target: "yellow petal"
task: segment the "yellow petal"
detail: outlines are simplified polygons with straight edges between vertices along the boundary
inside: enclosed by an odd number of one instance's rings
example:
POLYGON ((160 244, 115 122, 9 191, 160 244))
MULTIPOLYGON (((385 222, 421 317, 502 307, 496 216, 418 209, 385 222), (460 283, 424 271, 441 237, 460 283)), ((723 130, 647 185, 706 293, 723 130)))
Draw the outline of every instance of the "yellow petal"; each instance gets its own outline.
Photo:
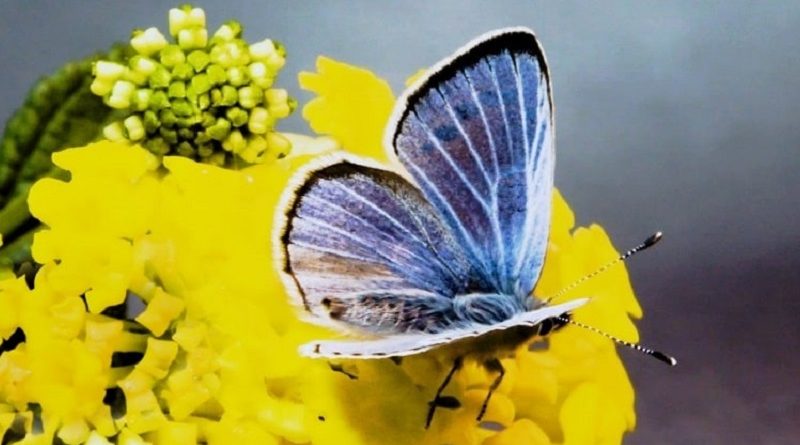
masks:
POLYGON ((147 438, 151 439, 154 445, 193 445, 197 443, 197 429, 196 425, 190 423, 174 422, 166 422, 153 434, 149 434, 147 438))
POLYGON ((165 332, 169 325, 184 309, 185 305, 182 299, 171 295, 160 288, 156 290, 154 295, 144 311, 135 319, 157 336, 161 336, 165 332))
POLYGON ((560 419, 562 424, 564 435, 564 445, 574 445, 594 443, 595 439, 595 431, 597 427, 597 403, 599 395, 598 390, 594 384, 584 384, 572 391, 566 400, 561 410, 560 419))
POLYGON ((142 371, 157 379, 162 379, 168 374, 170 367, 178 351, 178 346, 175 342, 166 340, 160 340, 152 338, 148 338, 147 347, 145 354, 137 365, 136 368, 142 371))
POLYGON ((303 115, 315 132, 333 137, 346 149, 355 153, 385 161, 387 158, 382 146, 383 133, 394 104, 394 97, 388 83, 367 70, 325 57, 318 57, 317 62, 317 72, 302 72, 299 76, 300 87, 318 95, 303 107, 303 115))

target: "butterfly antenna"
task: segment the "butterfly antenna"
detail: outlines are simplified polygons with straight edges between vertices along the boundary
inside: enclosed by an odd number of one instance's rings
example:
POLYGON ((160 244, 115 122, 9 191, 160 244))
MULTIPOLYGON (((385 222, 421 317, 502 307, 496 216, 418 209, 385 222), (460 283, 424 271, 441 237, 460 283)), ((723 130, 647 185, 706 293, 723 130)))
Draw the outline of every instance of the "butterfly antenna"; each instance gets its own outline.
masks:
MULTIPOLYGON (((554 299, 564 295, 590 279, 604 272, 613 266, 628 259, 635 254, 644 250, 654 245, 660 241, 662 237, 662 232, 658 231, 653 234, 640 244, 632 248, 621 255, 617 258, 604 265, 592 272, 584 276, 562 289, 552 296, 546 297, 541 301, 544 306, 554 299)), ((528 295, 533 297, 533 289, 528 295)))
POLYGON ((556 318, 561 321, 590 331, 605 337, 615 342, 616 343, 645 354, 655 358, 671 366, 677 366, 677 361, 674 357, 653 349, 643 346, 639 344, 626 341, 605 332, 595 327, 576 321, 569 317, 561 316, 556 318))

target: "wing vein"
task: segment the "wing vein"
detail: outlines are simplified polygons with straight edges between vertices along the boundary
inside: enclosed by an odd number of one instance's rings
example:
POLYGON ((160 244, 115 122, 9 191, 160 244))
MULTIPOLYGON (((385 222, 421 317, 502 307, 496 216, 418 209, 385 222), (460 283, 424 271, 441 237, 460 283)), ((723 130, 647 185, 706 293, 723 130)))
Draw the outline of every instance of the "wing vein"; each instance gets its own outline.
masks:
POLYGON ((491 217, 490 213, 489 204, 483 198, 478 191, 474 188, 461 171, 456 165, 452 158, 442 146, 425 121, 417 117, 428 138, 447 161, 452 170, 453 170, 461 181, 479 203, 487 216, 491 217))

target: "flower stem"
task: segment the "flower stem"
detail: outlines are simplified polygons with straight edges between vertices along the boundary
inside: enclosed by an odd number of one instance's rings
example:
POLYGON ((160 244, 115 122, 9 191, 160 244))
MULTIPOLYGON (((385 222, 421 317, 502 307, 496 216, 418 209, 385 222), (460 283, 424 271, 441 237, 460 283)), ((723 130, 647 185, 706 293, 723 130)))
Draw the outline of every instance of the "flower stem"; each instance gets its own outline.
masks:
POLYGON ((0 212, 0 234, 3 234, 5 239, 10 239, 17 230, 30 220, 31 216, 27 202, 27 192, 19 194, 10 200, 4 208, 0 212))
POLYGON ((14 268, 18 265, 30 260, 31 258, 31 245, 35 233, 41 229, 40 227, 35 227, 22 234, 9 244, 0 247, 0 267, 14 268))

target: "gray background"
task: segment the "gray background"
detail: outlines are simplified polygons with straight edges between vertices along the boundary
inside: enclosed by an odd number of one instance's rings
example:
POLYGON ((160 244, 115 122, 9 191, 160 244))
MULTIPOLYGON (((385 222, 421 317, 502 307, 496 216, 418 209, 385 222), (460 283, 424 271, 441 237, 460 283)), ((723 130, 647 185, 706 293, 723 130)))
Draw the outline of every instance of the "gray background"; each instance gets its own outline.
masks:
MULTIPOLYGON (((584 223, 601 222, 621 249, 636 243, 655 229, 665 230, 665 242, 630 263, 631 275, 647 317, 640 323, 643 341, 678 355, 681 364, 674 370, 627 351, 622 352, 637 389, 638 430, 627 438, 630 444, 787 444, 800 442, 800 336, 798 288, 800 283, 800 209, 800 2, 762 2, 740 1, 696 2, 617 1, 613 2, 453 1, 428 2, 291 2, 232 1, 195 3, 205 7, 212 27, 231 17, 241 19, 251 40, 269 36, 286 42, 290 55, 282 80, 303 103, 310 96, 296 88, 295 73, 313 68, 317 53, 369 67, 389 79, 397 92, 407 75, 440 59, 479 33, 501 26, 524 25, 536 30, 549 56, 554 83, 558 122, 558 163, 556 181, 584 223)), ((38 1, 0 1, 0 122, 21 102, 33 77, 126 36, 134 26, 166 28, 167 2, 38 1)), ((305 132, 306 126, 296 115, 283 129, 305 132)))

